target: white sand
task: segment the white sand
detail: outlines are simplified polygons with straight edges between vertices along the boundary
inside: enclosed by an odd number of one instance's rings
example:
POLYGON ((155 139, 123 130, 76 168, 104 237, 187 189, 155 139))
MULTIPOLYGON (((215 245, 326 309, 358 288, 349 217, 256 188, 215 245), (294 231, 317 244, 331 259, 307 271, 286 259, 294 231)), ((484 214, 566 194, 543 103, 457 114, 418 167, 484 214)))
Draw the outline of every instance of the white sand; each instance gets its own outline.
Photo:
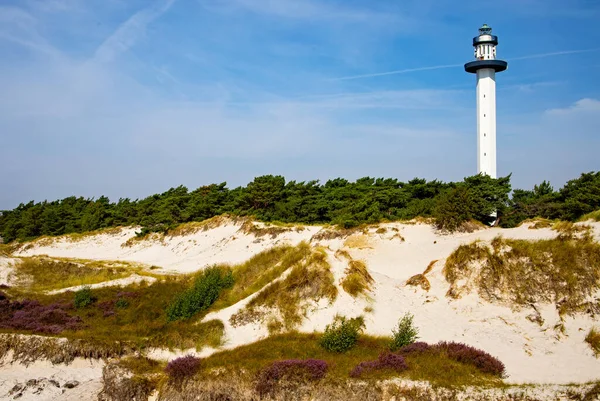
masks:
MULTIPOLYGON (((530 230, 527 225, 512 229, 490 228, 467 234, 440 235, 428 225, 391 223, 380 225, 388 230, 383 234, 376 234, 374 229, 370 229, 365 248, 345 248, 343 239, 320 241, 327 249, 336 282, 343 276, 347 262, 334 256, 336 250, 343 248, 355 259, 363 259, 375 280, 371 301, 350 298, 342 289, 333 307, 323 303, 310 313, 301 327, 303 331, 323 330, 337 312, 350 316, 364 314, 369 334, 389 334, 405 311, 413 313, 423 342, 459 341, 482 349, 496 356, 506 364, 509 383, 579 383, 600 379, 600 361, 583 340, 592 325, 600 326, 600 322, 584 315, 565 319, 565 334, 560 334, 554 327, 560 319, 553 305, 536 305, 544 320, 542 327, 526 319, 533 309, 514 311, 507 307, 486 302, 476 294, 469 294, 458 300, 451 300, 445 296, 449 286, 440 273, 446 257, 460 245, 477 240, 488 241, 499 234, 506 238, 537 239, 556 237, 556 232, 549 229, 530 230), (432 286, 429 292, 417 287, 405 286, 406 280, 415 274, 422 273, 432 260, 439 260, 427 276, 432 286), (406 241, 395 238, 393 228, 397 228, 406 241), (371 314, 363 312, 366 305, 375 309, 371 314)), ((163 270, 183 273, 195 271, 215 263, 239 263, 270 247, 281 244, 296 244, 303 240, 309 241, 320 227, 309 227, 302 232, 291 231, 270 239, 270 235, 260 238, 240 232, 239 225, 229 223, 220 227, 181 237, 167 238, 162 242, 144 241, 129 248, 121 246, 136 230, 128 229, 113 235, 103 234, 77 242, 61 241, 45 246, 34 245, 19 255, 46 255, 86 259, 125 260, 160 266, 163 270)), ((268 335, 265 326, 251 325, 233 329, 228 322, 229 317, 245 305, 247 299, 226 309, 209 315, 207 319, 220 318, 226 326, 226 349, 252 342, 268 335)), ((169 359, 186 353, 173 354, 156 350, 154 355, 169 359)), ((595 238, 600 239, 600 223, 586 223, 593 225, 595 238)), ((206 349, 198 354, 205 356, 215 350, 206 349)))
POLYGON ((102 372, 103 362, 77 359, 68 365, 54 365, 47 361, 37 361, 27 366, 19 363, 10 363, 11 357, 7 356, 0 364, 0 400, 13 400, 18 393, 23 395, 17 399, 25 401, 67 400, 71 401, 80 400, 95 400, 102 387, 102 372), (70 381, 76 381, 80 384, 70 389, 63 386, 70 381), (16 390, 10 395, 12 389, 16 390))
POLYGON ((109 287, 115 286, 124 287, 136 283, 146 282, 150 284, 156 281, 156 278, 147 276, 142 276, 135 274, 124 278, 112 280, 100 283, 84 285, 69 287, 51 291, 48 292, 49 295, 53 295, 70 291, 77 291, 86 287, 93 289, 109 287))
POLYGON ((13 271, 14 259, 0 256, 0 285, 10 285, 11 275, 13 271))

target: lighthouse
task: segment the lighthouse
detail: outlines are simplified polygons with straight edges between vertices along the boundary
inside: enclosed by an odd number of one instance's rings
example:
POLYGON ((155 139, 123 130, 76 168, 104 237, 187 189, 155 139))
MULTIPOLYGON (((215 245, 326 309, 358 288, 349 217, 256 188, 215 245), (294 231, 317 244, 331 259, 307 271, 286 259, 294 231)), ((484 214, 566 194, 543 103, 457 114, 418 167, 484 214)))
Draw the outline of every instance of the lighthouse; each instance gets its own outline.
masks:
POLYGON ((479 29, 479 35, 473 38, 473 42, 475 61, 467 62, 464 67, 466 72, 476 74, 477 80, 476 94, 477 98, 477 169, 478 173, 486 174, 492 178, 497 178, 496 165, 496 88, 495 77, 496 73, 506 70, 508 65, 506 61, 496 59, 496 47, 498 43, 498 38, 492 34, 492 28, 485 24, 479 29))

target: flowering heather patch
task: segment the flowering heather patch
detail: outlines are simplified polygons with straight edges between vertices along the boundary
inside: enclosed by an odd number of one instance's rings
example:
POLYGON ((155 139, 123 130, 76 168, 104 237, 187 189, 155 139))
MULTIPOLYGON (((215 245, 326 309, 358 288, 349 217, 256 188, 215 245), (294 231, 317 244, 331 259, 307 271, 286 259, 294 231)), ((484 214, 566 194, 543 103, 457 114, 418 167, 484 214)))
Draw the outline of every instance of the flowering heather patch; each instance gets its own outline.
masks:
POLYGON ((177 382, 181 382, 194 376, 198 371, 202 360, 191 355, 187 355, 173 360, 168 363, 165 369, 165 373, 167 373, 170 380, 177 382))
POLYGON ((79 317, 69 315, 67 311, 70 309, 70 305, 54 303, 49 305, 43 305, 36 301, 31 300, 17 301, 12 302, 5 298, 0 300, 0 328, 22 330, 30 330, 37 333, 56 334, 60 333, 65 330, 74 330, 80 327, 81 320, 79 317))
POLYGON ((115 309, 114 311, 115 305, 115 301, 111 300, 107 300, 109 301, 104 301, 100 303, 97 305, 99 309, 103 312, 103 317, 109 317, 115 315, 115 309))
POLYGON ((379 355, 378 360, 361 362, 351 371, 350 376, 355 378, 359 377, 364 373, 369 372, 374 370, 391 369, 397 372, 401 372, 407 369, 408 367, 403 356, 396 353, 392 353, 388 351, 384 351, 379 355))
POLYGON ((477 368, 482 372, 494 375, 501 376, 505 373, 505 366, 501 361, 484 351, 475 348, 462 343, 448 342, 440 342, 433 347, 441 351, 445 351, 450 358, 462 363, 471 364, 477 368))
POLYGON ((328 366, 326 362, 322 360, 312 359, 301 360, 295 359, 274 362, 260 371, 258 375, 258 379, 256 387, 256 391, 262 396, 273 392, 278 381, 285 379, 297 381, 315 381, 321 379, 325 376, 328 366))
POLYGON ((424 342, 416 342, 411 344, 410 344, 403 347, 398 350, 398 353, 404 356, 422 353, 431 349, 432 347, 428 344, 424 342))

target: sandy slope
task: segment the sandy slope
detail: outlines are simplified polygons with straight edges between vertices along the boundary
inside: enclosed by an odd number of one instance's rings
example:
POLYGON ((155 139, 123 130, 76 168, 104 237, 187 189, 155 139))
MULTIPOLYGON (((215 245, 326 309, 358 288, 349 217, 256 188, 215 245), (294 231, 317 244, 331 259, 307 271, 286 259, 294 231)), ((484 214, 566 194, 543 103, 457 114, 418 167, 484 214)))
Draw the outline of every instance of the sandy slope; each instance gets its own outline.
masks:
POLYGON ((102 387, 102 363, 81 359, 77 359, 68 365, 53 365, 47 361, 37 361, 29 365, 25 365, 18 363, 10 363, 10 355, 0 362, 0 399, 12 400, 17 399, 25 401, 34 400, 39 401, 62 400, 60 401, 90 400, 95 399, 102 387), (78 382, 72 389, 64 384, 78 382))
MULTIPOLYGON (((488 241, 500 234, 506 238, 537 239, 554 237, 557 233, 549 229, 532 230, 526 225, 513 229, 490 228, 471 233, 441 235, 428 225, 391 223, 381 225, 387 232, 378 234, 375 227, 365 236, 354 237, 354 241, 339 239, 319 241, 326 249, 337 282, 343 276, 347 261, 334 255, 337 250, 346 249, 354 259, 364 259, 375 281, 370 300, 352 298, 341 290, 334 305, 321 304, 309 314, 301 329, 305 331, 323 330, 337 312, 352 316, 364 314, 369 334, 389 334, 405 311, 413 313, 423 341, 432 342, 443 340, 463 342, 481 348, 498 357, 506 364, 510 383, 560 383, 583 382, 600 379, 600 363, 583 340, 590 327, 600 323, 584 316, 565 319, 566 334, 561 334, 553 328, 560 319, 553 305, 537 305, 544 320, 542 327, 526 319, 533 309, 514 311, 507 307, 491 304, 472 294, 457 300, 451 300, 445 296, 449 287, 441 273, 446 257, 461 244, 479 240, 488 241), (431 283, 431 291, 405 285, 406 280, 415 274, 422 273, 432 260, 438 260, 427 276, 431 283), (363 310, 370 305, 374 310, 368 314, 363 310), (400 234, 405 240, 401 241, 396 234, 400 234)), ((240 225, 230 222, 219 227, 180 237, 168 237, 161 241, 146 241, 127 247, 120 246, 135 233, 135 229, 123 229, 120 234, 92 236, 77 242, 58 240, 51 244, 33 245, 16 256, 42 255, 93 259, 134 261, 158 266, 167 271, 184 273, 194 271, 215 263, 236 263, 244 261, 253 255, 278 244, 296 244, 303 240, 309 241, 322 228, 309 226, 302 231, 291 230, 272 238, 268 235, 258 238, 240 231, 240 225)), ((229 317, 247 303, 247 299, 224 310, 213 313, 205 318, 221 318, 226 326, 226 347, 230 348, 257 340, 267 335, 267 330, 257 324, 234 328, 229 325, 229 317)), ((593 223, 595 237, 600 240, 600 223, 593 223)), ((155 355, 171 359, 175 354, 156 351, 155 355)), ((0 259, 0 280, 7 270, 0 259)), ((207 355, 214 350, 206 349, 200 354, 207 355)))

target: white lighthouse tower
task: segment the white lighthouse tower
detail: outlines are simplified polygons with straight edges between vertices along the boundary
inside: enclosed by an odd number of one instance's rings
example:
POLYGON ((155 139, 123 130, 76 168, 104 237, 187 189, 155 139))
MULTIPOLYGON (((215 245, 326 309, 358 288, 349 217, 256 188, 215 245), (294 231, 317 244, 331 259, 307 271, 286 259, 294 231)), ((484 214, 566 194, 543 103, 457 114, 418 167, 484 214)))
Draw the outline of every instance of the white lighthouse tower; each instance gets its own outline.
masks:
POLYGON ((498 43, 498 38, 492 34, 492 28, 485 24, 479 29, 479 36, 473 38, 474 53, 476 60, 465 64, 465 70, 470 73, 476 73, 477 77, 477 164, 478 173, 486 174, 493 178, 497 178, 496 165, 496 89, 495 76, 496 72, 501 72, 507 69, 507 62, 496 58, 496 47, 498 43))

